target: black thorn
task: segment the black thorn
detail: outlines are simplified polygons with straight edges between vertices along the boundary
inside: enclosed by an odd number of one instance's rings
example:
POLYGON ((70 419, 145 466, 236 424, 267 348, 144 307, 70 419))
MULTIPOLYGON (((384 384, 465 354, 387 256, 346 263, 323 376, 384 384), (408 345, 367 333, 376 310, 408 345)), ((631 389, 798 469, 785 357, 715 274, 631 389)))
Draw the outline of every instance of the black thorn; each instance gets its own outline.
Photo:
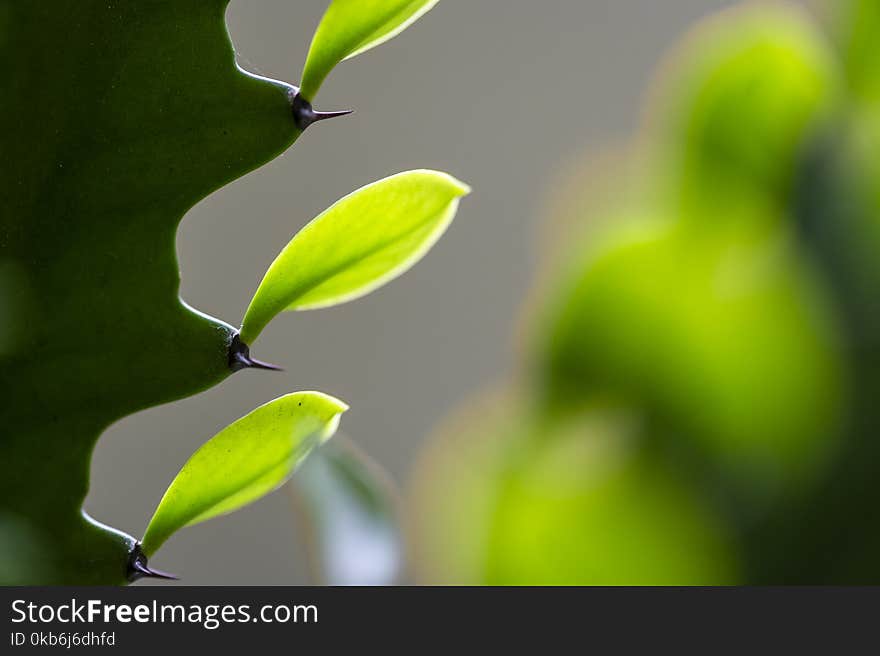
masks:
POLYGON ((230 369, 233 373, 248 368, 276 371, 283 371, 282 367, 255 359, 251 357, 249 347, 241 341, 240 337, 237 333, 233 338, 229 348, 228 364, 230 369))
POLYGON ((301 131, 305 131, 308 127, 314 123, 333 118, 347 115, 353 113, 353 110, 348 110, 329 112, 323 112, 315 111, 310 102, 305 99, 297 92, 291 97, 291 106, 294 119, 297 126, 301 131))
POLYGON ((348 115, 352 114, 355 110, 339 110, 328 112, 312 111, 312 118, 311 123, 348 115))
POLYGON ((177 576, 172 574, 150 568, 146 556, 143 552, 140 543, 136 543, 129 558, 128 567, 127 578, 129 582, 134 582, 142 578, 154 578, 168 580, 178 580, 177 576))

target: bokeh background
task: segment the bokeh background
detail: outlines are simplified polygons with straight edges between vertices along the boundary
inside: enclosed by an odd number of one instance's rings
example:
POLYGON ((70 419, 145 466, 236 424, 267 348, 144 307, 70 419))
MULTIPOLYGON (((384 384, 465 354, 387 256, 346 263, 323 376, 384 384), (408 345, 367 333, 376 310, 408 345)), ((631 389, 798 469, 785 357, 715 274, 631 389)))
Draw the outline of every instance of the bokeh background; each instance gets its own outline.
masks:
MULTIPOLYGON (((515 326, 534 296, 556 228, 548 227, 547 214, 559 214, 560 197, 572 194, 572 172, 593 168, 589 183, 603 192, 602 172, 617 165, 616 151, 642 126, 645 97, 659 62, 697 20, 735 3, 704 0, 546 0, 442 0, 431 13, 396 40, 338 68, 321 93, 321 109, 355 108, 355 116, 315 127, 286 155, 204 200, 185 217, 178 239, 183 297, 195 307, 235 325, 267 265, 296 230, 339 197, 364 184, 404 169, 427 167, 448 171, 475 187, 451 229, 422 263, 380 292, 340 308, 280 316, 265 332, 254 355, 286 366, 285 373, 244 372, 199 397, 134 415, 109 429, 95 451, 87 510, 97 519, 136 535, 142 530, 166 486, 186 458, 209 436, 261 403, 291 390, 316 389, 336 395, 352 404, 342 429, 407 491, 429 435, 454 409, 495 382, 516 374, 516 352, 529 337, 515 326)), ((276 494, 235 514, 182 531, 156 556, 155 566, 183 573, 185 584, 307 584, 303 541, 289 497, 276 494)), ((295 83, 313 31, 326 5, 322 0, 233 0, 227 20, 244 69, 295 83)), ((666 511, 648 487, 644 497, 656 500, 655 518, 666 511)), ((678 531, 685 534, 692 528, 685 516, 678 531)))

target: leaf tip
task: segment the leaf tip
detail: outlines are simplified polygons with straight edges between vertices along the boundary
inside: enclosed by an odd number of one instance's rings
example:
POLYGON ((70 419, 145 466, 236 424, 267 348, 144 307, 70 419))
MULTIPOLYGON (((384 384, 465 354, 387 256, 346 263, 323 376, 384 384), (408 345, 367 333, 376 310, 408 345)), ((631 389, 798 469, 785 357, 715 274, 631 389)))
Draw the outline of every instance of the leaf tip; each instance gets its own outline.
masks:
POLYGON ((328 397, 335 406, 335 413, 328 422, 321 436, 321 442, 324 443, 336 434, 340 425, 342 416, 344 414, 350 409, 349 405, 333 397, 328 397))
POLYGON ((453 198, 459 198, 467 196, 473 192, 473 188, 468 184, 446 172, 429 169, 420 169, 414 171, 406 172, 399 175, 404 176, 414 174, 419 174, 432 177, 442 182, 448 189, 453 198))
POLYGON ((351 408, 348 404, 341 400, 335 397, 325 393, 316 391, 307 392, 301 393, 319 399, 334 415, 338 417, 347 412, 351 408))
POLYGON ((342 417, 350 408, 348 404, 338 398, 322 392, 314 391, 294 392, 286 397, 292 401, 296 401, 298 407, 302 407, 304 403, 309 403, 313 406, 311 410, 323 417, 324 427, 319 434, 319 440, 322 444, 335 434, 338 428, 342 417))
POLYGON ((473 192, 473 188, 466 183, 451 176, 450 175, 451 181, 457 192, 457 197, 464 197, 469 195, 473 192))

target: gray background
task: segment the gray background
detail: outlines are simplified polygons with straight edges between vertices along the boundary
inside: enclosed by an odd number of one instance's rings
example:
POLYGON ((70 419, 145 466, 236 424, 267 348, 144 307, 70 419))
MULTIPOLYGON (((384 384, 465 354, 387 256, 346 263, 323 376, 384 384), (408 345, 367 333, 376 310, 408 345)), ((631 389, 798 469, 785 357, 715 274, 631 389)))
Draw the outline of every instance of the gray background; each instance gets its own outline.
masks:
MULTIPOLYGON (((533 275, 540 210, 556 179, 586 152, 625 138, 638 125, 641 100, 658 60, 695 19, 731 3, 720 0, 445 0, 401 37, 335 70, 317 102, 320 109, 356 108, 355 116, 316 126, 286 155, 206 199, 186 216, 178 236, 183 296, 191 305, 236 325, 267 266, 297 229, 338 198, 364 184, 399 171, 425 167, 446 170, 474 186, 450 231, 417 267, 381 291, 344 307, 281 316, 270 325, 255 348, 254 355, 286 366, 286 373, 242 372, 204 395, 130 417, 111 428, 100 441, 93 460, 92 489, 85 508, 98 519, 139 536, 168 482, 193 450, 218 430, 260 404, 291 390, 316 389, 336 395, 353 405, 343 421, 343 429, 403 484, 427 434, 457 403, 508 371, 513 341, 512 326, 533 275)), ((276 494, 236 514, 184 530, 165 547, 152 564, 184 574, 186 584, 296 584, 309 582, 288 496, 276 494)), ((326 2, 319 0, 233 0, 228 14, 229 30, 246 69, 295 83, 326 2)))

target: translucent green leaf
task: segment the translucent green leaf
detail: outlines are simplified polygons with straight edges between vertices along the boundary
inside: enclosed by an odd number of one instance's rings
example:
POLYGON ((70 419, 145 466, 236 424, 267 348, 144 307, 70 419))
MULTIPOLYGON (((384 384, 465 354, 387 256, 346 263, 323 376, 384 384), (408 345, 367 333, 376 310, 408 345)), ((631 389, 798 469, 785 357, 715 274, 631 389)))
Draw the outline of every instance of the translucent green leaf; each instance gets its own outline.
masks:
POLYGON ((312 100, 329 72, 340 62, 360 54, 389 40, 400 33, 435 6, 439 0, 333 0, 323 18, 313 39, 303 73, 301 94, 308 100, 312 100))
POLYGON ((147 528, 143 541, 143 551, 150 556, 177 530, 235 510, 258 499, 283 484, 312 448, 331 437, 338 426, 340 415, 348 409, 344 403, 332 397, 316 392, 300 392, 284 396, 262 406, 230 425, 201 447, 188 461, 168 488, 147 528))
POLYGON ((316 579, 321 585, 393 585, 401 574, 403 547, 399 527, 398 501, 396 491, 387 473, 344 436, 340 436, 315 452, 291 480, 291 490, 296 502, 297 514, 308 540, 309 556, 316 579))
POLYGON ((433 171, 417 170, 396 175, 366 186, 339 201, 302 229, 284 249, 269 268, 246 313, 241 330, 241 340, 250 345, 271 319, 284 310, 303 310, 332 306, 363 296, 398 276, 415 264, 441 236, 456 214, 459 198, 470 192, 466 185, 446 174, 433 171))

